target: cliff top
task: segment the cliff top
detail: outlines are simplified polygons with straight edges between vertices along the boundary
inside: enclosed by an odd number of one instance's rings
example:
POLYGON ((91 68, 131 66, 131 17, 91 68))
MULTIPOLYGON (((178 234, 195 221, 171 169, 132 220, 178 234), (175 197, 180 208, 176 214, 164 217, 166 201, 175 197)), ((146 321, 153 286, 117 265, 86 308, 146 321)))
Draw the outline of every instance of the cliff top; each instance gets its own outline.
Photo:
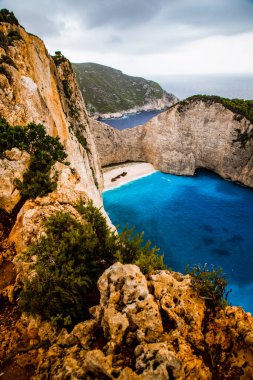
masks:
POLYGON ((20 25, 18 21, 13 12, 8 11, 10 10, 5 9, 1 9, 0 12, 0 22, 7 22, 11 24, 20 25))
POLYGON ((219 96, 211 95, 212 96, 206 95, 202 95, 198 94, 190 97, 180 102, 179 103, 179 111, 184 109, 182 108, 193 102, 199 101, 203 101, 203 102, 212 104, 215 103, 219 103, 236 114, 244 117, 250 121, 252 124, 253 122, 253 100, 236 99, 232 99, 224 98, 219 96))

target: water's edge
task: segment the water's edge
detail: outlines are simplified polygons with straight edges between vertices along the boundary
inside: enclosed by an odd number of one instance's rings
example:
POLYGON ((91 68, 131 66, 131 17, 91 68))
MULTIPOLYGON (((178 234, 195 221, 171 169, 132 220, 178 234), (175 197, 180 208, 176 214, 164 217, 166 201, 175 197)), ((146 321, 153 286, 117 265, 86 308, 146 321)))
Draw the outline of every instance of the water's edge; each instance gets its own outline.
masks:
POLYGON ((251 248, 253 244, 253 193, 252 189, 239 186, 232 182, 223 180, 215 174, 203 170, 193 177, 180 177, 157 172, 113 189, 103 192, 104 205, 113 224, 123 226, 128 223, 130 227, 135 225, 136 232, 145 231, 145 238, 161 248, 161 252, 165 254, 165 260, 168 266, 177 271, 184 272, 186 265, 210 263, 218 267, 222 266, 229 282, 229 287, 233 290, 229 298, 232 304, 243 306, 245 310, 253 312, 253 285, 251 271, 253 264, 253 254, 251 248))

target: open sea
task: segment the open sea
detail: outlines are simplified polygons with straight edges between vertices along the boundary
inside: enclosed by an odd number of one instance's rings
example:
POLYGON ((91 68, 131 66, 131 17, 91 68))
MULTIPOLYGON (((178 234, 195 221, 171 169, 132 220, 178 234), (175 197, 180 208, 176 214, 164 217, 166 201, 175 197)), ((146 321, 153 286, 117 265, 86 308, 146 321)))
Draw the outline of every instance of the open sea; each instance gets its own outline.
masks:
POLYGON ((253 75, 241 75, 237 74, 231 75, 202 75, 160 76, 153 78, 153 80, 157 81, 166 91, 174 94, 181 100, 193 95, 199 94, 212 95, 216 95, 228 98, 238 98, 252 100, 253 98, 253 75))
MULTIPOLYGON (((187 75, 177 76, 160 76, 149 78, 156 81, 166 90, 166 91, 175 95, 181 100, 193 95, 199 94, 214 95, 230 98, 240 98, 249 100, 253 99, 253 75, 197 75, 191 76, 187 75)), ((137 114, 132 114, 126 115, 121 118, 111 119, 101 119, 101 121, 119 130, 130 128, 143 124, 156 115, 161 111, 150 111, 148 112, 141 112, 137 114)))
POLYGON ((135 232, 145 231, 145 240, 151 240, 152 244, 161 248, 161 252, 164 256, 166 264, 175 271, 185 272, 186 264, 206 264, 222 267, 229 284, 227 289, 232 289, 229 299, 230 304, 242 306, 245 311, 253 312, 253 206, 253 190, 222 179, 217 175, 201 169, 195 177, 177 176, 158 172, 131 182, 120 187, 103 192, 104 205, 107 212, 114 225, 120 225, 120 231, 127 223, 129 227, 135 226, 135 232))

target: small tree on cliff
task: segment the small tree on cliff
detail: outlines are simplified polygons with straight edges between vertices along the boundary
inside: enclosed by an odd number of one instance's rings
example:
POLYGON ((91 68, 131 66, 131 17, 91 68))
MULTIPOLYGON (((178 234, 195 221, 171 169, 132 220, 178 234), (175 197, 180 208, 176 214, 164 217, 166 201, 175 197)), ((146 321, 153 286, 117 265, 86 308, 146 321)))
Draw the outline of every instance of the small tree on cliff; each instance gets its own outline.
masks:
POLYGON ((13 12, 11 12, 7 9, 1 9, 0 12, 0 22, 7 22, 11 24, 19 25, 19 23, 13 12))
POLYGON ((192 285, 199 295, 202 298, 212 307, 220 306, 224 306, 227 302, 228 295, 232 290, 226 291, 227 281, 223 272, 222 268, 216 269, 213 265, 209 268, 206 263, 204 266, 195 264, 191 270, 188 265, 185 272, 192 277, 192 285))
POLYGON ((19 188, 24 199, 35 198, 38 196, 45 196, 56 188, 57 183, 56 182, 57 178, 56 174, 53 179, 50 176, 50 171, 53 164, 57 161, 64 162, 67 156, 63 146, 60 142, 58 137, 54 137, 47 135, 44 125, 31 123, 28 125, 23 127, 19 126, 10 126, 5 119, 0 118, 0 157, 4 157, 4 152, 15 147, 21 150, 26 150, 31 156, 31 162, 28 170, 23 177, 23 182, 17 180, 16 183, 17 187, 19 188))

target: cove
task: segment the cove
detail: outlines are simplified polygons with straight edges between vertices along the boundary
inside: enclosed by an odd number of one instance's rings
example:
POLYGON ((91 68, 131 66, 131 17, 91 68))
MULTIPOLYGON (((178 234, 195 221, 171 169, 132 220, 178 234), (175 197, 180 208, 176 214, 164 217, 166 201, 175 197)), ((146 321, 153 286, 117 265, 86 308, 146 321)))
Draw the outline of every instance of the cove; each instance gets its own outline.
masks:
POLYGON ((102 119, 98 120, 107 124, 116 129, 121 130, 128 128, 132 128, 136 126, 141 125, 145 123, 152 118, 162 112, 161 110, 155 110, 151 111, 144 111, 134 114, 127 114, 120 118, 102 119))
POLYGON ((120 187, 103 192, 104 206, 113 224, 122 229, 127 223, 129 227, 134 226, 136 232, 145 231, 144 239, 161 248, 161 253, 164 254, 166 264, 175 271, 185 272, 186 265, 201 264, 207 263, 222 267, 228 281, 228 289, 233 289, 228 298, 231 304, 242 306, 244 310, 253 313, 253 190, 222 179, 215 174, 201 169, 194 177, 175 176, 158 172, 131 182, 120 187))

